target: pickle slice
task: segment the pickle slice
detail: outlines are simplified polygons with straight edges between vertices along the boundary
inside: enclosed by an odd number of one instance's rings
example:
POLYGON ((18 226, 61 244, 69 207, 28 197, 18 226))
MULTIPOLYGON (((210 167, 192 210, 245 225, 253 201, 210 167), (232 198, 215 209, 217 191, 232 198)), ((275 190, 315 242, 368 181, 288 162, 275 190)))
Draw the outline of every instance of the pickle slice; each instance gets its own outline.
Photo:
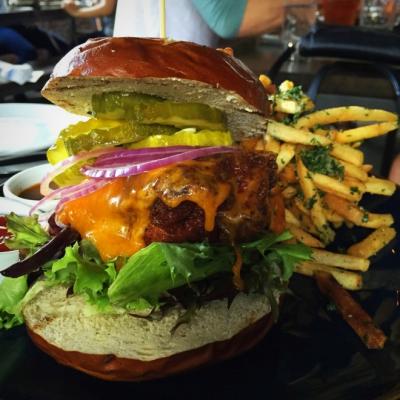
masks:
POLYGON ((151 135, 169 135, 175 133, 177 129, 171 126, 157 125, 146 125, 138 124, 133 121, 116 121, 110 120, 90 119, 90 120, 69 126, 61 132, 54 145, 47 151, 47 156, 50 163, 54 164, 64 159, 69 156, 77 154, 81 151, 88 151, 100 147, 121 145, 138 141, 151 135))
POLYGON ((70 186, 71 185, 76 185, 82 182, 86 177, 82 174, 81 174, 80 170, 83 165, 88 164, 88 163, 87 159, 86 161, 80 162, 74 165, 65 171, 55 177, 53 181, 55 182, 58 187, 70 186))
POLYGON ((69 156, 77 153, 78 151, 71 153, 68 150, 65 144, 67 140, 72 138, 76 138, 82 135, 87 135, 92 131, 97 129, 101 129, 108 130, 122 125, 122 122, 118 121, 108 120, 91 119, 79 122, 75 124, 70 125, 66 128, 61 131, 55 143, 48 149, 47 154, 47 158, 49 162, 53 165, 61 161, 69 156))
POLYGON ((151 135, 170 135, 176 132, 176 128, 168 126, 156 125, 142 125, 135 123, 132 121, 126 121, 126 123, 110 129, 95 129, 86 134, 73 137, 67 137, 64 141, 67 151, 70 155, 79 153, 81 151, 89 151, 99 147, 116 146, 139 141, 151 135))
POLYGON ((127 146, 129 148, 161 147, 164 146, 177 146, 181 145, 188 146, 230 146, 233 142, 230 132, 226 131, 215 131, 203 130, 196 132, 195 128, 187 128, 170 135, 152 135, 138 142, 136 142, 127 146))
MULTIPOLYGON (((77 154, 82 151, 88 151, 102 147, 122 145, 141 140, 153 134, 166 136, 175 133, 177 129, 171 126, 157 125, 143 125, 139 124, 134 121, 117 121, 109 120, 91 119, 69 126, 60 133, 55 143, 47 152, 48 161, 53 165, 61 161, 69 156, 77 154)), ((54 182, 59 186, 71 185, 79 183, 84 177, 79 171, 81 165, 75 165, 56 177, 54 182)))
POLYGON ((201 129, 218 130, 222 131, 226 129, 224 114, 219 110, 212 108, 207 105, 198 103, 177 103, 154 96, 142 94, 126 94, 118 92, 110 92, 92 96, 92 103, 93 115, 98 118, 111 119, 131 119, 143 124, 152 124, 171 125, 180 128, 193 127, 201 129))

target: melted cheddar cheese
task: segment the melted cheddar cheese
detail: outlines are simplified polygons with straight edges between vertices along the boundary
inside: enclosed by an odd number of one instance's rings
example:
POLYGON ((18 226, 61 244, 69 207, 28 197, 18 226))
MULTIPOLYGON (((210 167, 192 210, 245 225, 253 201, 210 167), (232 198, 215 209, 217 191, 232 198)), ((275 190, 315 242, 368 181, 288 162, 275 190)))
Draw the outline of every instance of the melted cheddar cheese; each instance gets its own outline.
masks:
POLYGON ((211 232, 214 228, 215 220, 218 208, 227 198, 231 191, 231 184, 218 181, 214 172, 214 164, 208 161, 191 161, 158 169, 130 177, 113 179, 104 187, 86 196, 65 203, 57 216, 59 221, 74 228, 80 233, 81 237, 90 240, 97 248, 103 260, 109 260, 119 256, 130 256, 145 246, 144 239, 145 231, 150 222, 151 208, 157 198, 161 200, 169 207, 176 207, 184 201, 188 200, 196 204, 203 209, 205 217, 204 226, 205 230, 211 232))

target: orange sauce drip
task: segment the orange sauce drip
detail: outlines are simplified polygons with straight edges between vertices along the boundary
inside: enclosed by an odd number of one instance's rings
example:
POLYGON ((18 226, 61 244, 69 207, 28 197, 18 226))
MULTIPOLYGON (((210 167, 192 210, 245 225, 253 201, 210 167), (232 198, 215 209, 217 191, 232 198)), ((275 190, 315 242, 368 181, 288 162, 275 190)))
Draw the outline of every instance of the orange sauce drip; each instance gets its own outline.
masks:
POLYGON ((241 270, 243 263, 242 257, 240 251, 239 247, 235 247, 236 260, 232 268, 233 277, 233 281, 234 285, 238 290, 243 291, 244 289, 244 283, 241 277, 241 270))
POLYGON ((109 260, 119 256, 130 256, 145 246, 144 235, 146 228, 149 224, 151 207, 158 197, 169 207, 176 207, 184 201, 192 201, 204 210, 205 216, 204 226, 206 231, 214 230, 215 219, 218 207, 225 201, 231 190, 231 186, 227 183, 217 182, 213 172, 213 164, 207 161, 190 161, 176 165, 157 169, 152 171, 131 177, 113 179, 109 184, 93 193, 66 203, 57 215, 58 219, 64 224, 69 225, 78 231, 82 237, 91 241, 97 248, 103 260, 109 260))
POLYGON ((281 233, 286 229, 285 212, 285 207, 283 197, 280 192, 276 192, 272 194, 269 200, 270 202, 270 208, 271 212, 270 219, 270 224, 269 229, 273 232, 277 234, 281 233))

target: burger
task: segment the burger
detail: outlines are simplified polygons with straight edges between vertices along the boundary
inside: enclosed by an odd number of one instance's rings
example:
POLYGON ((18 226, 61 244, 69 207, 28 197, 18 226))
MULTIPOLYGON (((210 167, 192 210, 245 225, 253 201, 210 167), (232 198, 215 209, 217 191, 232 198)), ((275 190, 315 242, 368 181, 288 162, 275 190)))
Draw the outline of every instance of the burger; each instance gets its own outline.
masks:
POLYGON ((41 184, 43 198, 28 217, 8 215, 7 224, 11 237, 7 242, 8 248, 21 249, 21 261, 1 272, 6 277, 2 283, 3 299, 0 290, 0 327, 11 327, 24 322, 34 343, 59 362, 103 379, 132 381, 159 378, 232 357, 251 348, 262 339, 276 318, 280 296, 286 289, 295 264, 310 256, 306 247, 290 242, 291 235, 285 231, 283 202, 278 188, 275 155, 264 151, 260 144, 265 136, 269 109, 268 94, 257 78, 228 51, 213 49, 191 43, 139 38, 97 38, 76 47, 60 60, 42 91, 44 97, 68 111, 86 116, 86 120, 65 128, 47 154, 54 168, 41 184), (43 202, 58 198, 57 207, 46 223, 36 212, 43 202))

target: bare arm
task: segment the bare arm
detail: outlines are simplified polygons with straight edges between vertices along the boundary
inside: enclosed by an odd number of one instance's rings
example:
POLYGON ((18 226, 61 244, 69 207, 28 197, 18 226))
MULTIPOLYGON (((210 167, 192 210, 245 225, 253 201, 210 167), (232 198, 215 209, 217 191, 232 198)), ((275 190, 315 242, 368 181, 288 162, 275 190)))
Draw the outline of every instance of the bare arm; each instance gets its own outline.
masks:
POLYGON ((397 155, 393 162, 390 170, 389 179, 398 184, 399 186, 400 184, 400 155, 397 155))
POLYGON ((284 0, 248 0, 247 3, 242 21, 238 34, 239 37, 252 36, 276 30, 282 26, 284 15, 284 0))
POLYGON ((239 37, 248 36, 253 36, 268 32, 274 31, 282 27, 285 17, 285 7, 287 6, 292 7, 298 5, 291 12, 301 23, 312 24, 315 19, 315 14, 317 10, 315 0, 247 0, 247 4, 244 13, 238 34, 239 37))
POLYGON ((111 14, 114 10, 116 4, 116 0, 100 0, 95 6, 79 8, 74 0, 64 0, 62 4, 63 9, 69 14, 74 17, 85 18, 93 18, 107 16, 111 14))

